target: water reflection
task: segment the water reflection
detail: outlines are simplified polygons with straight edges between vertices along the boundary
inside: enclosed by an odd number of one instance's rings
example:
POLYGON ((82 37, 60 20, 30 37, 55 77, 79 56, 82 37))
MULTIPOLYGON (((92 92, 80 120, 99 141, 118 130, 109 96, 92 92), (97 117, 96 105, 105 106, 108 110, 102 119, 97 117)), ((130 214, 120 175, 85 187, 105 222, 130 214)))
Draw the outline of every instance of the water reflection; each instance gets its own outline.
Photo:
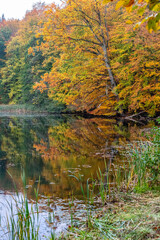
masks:
POLYGON ((57 116, 53 117, 0 117, 0 190, 14 191, 13 181, 6 171, 8 170, 12 176, 18 188, 22 189, 21 178, 22 169, 24 169, 26 174, 29 197, 33 199, 34 193, 34 188, 37 186, 39 177, 41 182, 39 191, 41 195, 63 198, 69 197, 73 191, 76 197, 81 199, 81 190, 77 180, 68 175, 83 176, 84 185, 89 177, 96 178, 98 167, 104 172, 104 159, 108 165, 115 161, 118 165, 122 161, 123 155, 121 154, 123 146, 129 142, 136 140, 139 136, 141 128, 129 123, 116 122, 115 120, 95 119, 84 119, 71 116, 57 116))

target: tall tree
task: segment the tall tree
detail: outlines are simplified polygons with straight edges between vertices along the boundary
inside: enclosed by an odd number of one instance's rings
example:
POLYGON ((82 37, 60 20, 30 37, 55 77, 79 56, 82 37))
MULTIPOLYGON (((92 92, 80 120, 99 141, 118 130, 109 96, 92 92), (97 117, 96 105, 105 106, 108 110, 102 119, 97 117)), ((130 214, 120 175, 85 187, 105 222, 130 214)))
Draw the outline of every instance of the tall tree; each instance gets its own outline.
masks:
POLYGON ((6 47, 6 46, 8 42, 11 38, 13 35, 14 37, 19 28, 19 21, 17 20, 6 20, 3 18, 1 19, 3 19, 0 23, 0 67, 4 66, 5 61, 6 57, 6 51, 5 53, 6 47))
POLYGON ((159 43, 160 33, 156 32, 149 33, 146 28, 146 23, 142 24, 140 28, 134 29, 134 24, 136 22, 140 19, 134 12, 127 13, 129 12, 119 10, 122 14, 117 16, 117 11, 112 11, 114 10, 114 6, 109 10, 113 13, 110 16, 110 22, 113 24, 110 27, 111 43, 110 41, 111 57, 111 63, 113 67, 115 76, 118 76, 119 80, 117 86, 117 90, 119 94, 119 100, 117 104, 117 108, 121 106, 125 111, 130 113, 143 111, 148 112, 149 115, 153 116, 159 111, 160 107, 160 70, 159 66, 160 58, 160 41, 159 43), (129 24, 126 22, 129 21, 129 24), (130 24, 131 21, 133 24, 130 24))
MULTIPOLYGON (((10 103, 24 103, 32 101, 34 93, 31 93, 33 83, 33 79, 32 68, 33 63, 28 56, 28 48, 31 46, 36 45, 37 40, 35 36, 36 35, 36 31, 38 27, 38 23, 42 17, 42 14, 44 9, 44 5, 37 4, 33 8, 33 10, 27 12, 25 17, 19 24, 19 30, 16 35, 16 36, 12 38, 10 42, 8 42, 6 50, 7 56, 7 60, 5 61, 5 65, 2 70, 2 80, 3 88, 6 88, 9 98, 10 103)), ((34 64, 39 65, 39 58, 34 64)))
POLYGON ((2 67, 6 66, 5 65, 6 59, 6 47, 9 42, 11 39, 11 37, 15 36, 15 35, 19 28, 19 21, 17 20, 11 19, 13 20, 5 20, 4 16, 2 16, 2 18, 0 22, 0 100, 1 98, 0 102, 1 102, 5 103, 9 101, 8 100, 7 87, 2 84, 2 80, 1 71, 2 67))
POLYGON ((54 97, 57 92, 61 93, 57 97, 62 97, 67 104, 72 105, 79 106, 79 110, 84 110, 86 109, 91 111, 101 106, 101 104, 105 103, 109 95, 115 96, 115 100, 119 95, 114 90, 116 86, 116 81, 113 75, 112 69, 110 65, 109 52, 109 33, 107 19, 107 7, 104 8, 104 6, 100 0, 91 0, 89 1, 83 0, 79 3, 74 0, 69 1, 67 0, 63 6, 59 7, 52 5, 46 12, 46 20, 42 32, 44 39, 48 45, 54 45, 55 49, 60 52, 59 57, 54 60, 52 69, 49 74, 45 74, 41 82, 35 86, 39 89, 50 86, 51 95, 54 97))
POLYGON ((41 89, 49 89, 49 94, 51 98, 55 98, 65 102, 72 109, 83 111, 85 110, 91 113, 107 114, 115 109, 133 112, 142 110, 146 111, 153 116, 158 109, 158 91, 156 90, 158 86, 158 67, 157 62, 159 61, 158 54, 159 48, 158 35, 154 34, 150 36, 145 29, 145 25, 141 26, 143 31, 133 30, 133 25, 125 23, 138 21, 139 17, 134 12, 128 13, 122 10, 115 11, 115 4, 109 4, 106 9, 100 2, 94 0, 77 2, 72 0, 67 2, 64 6, 60 8, 53 5, 46 12, 46 20, 42 29, 42 33, 45 43, 42 48, 47 50, 48 46, 54 46, 55 51, 59 52, 58 56, 54 58, 53 65, 51 71, 43 76, 41 81, 36 84, 35 88, 41 89), (157 70, 150 81, 150 69, 144 65, 148 66, 150 60, 155 65, 157 70), (107 56, 112 69, 107 67, 104 48, 107 50, 107 56), (110 69, 114 81, 113 83, 109 73, 110 69), (144 36, 150 40, 144 40, 144 36), (109 16, 106 15, 108 8, 109 16), (150 57, 146 51, 149 51, 150 57), (143 55, 143 61, 140 60, 143 55), (116 98, 118 94, 118 102, 116 98))

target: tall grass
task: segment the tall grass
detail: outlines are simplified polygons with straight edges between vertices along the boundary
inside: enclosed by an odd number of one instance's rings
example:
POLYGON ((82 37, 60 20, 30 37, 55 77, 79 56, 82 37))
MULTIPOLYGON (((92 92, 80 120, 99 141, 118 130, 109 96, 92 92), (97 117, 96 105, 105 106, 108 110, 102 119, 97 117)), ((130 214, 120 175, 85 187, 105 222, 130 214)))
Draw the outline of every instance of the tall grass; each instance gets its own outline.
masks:
POLYGON ((130 165, 128 174, 130 177, 128 180, 128 186, 131 184, 129 183, 134 181, 134 187, 135 189, 152 188, 159 185, 160 179, 160 128, 156 127, 152 129, 151 133, 148 137, 148 140, 144 142, 138 142, 138 144, 132 145, 129 146, 128 155, 129 153, 129 165, 130 165))
MULTIPOLYGON (((38 186, 35 190, 35 194, 36 202, 31 204, 28 199, 27 196, 26 180, 24 170, 21 177, 22 178, 23 186, 23 194, 19 193, 18 192, 15 184, 16 195, 12 195, 12 201, 8 201, 6 202, 8 211, 6 217, 6 226, 4 226, 4 238, 2 239, 11 240, 40 240, 41 238, 39 230, 40 230, 40 214, 38 200, 38 193, 40 181, 40 178, 39 181, 38 186)), ((49 236, 44 239, 53 240, 55 239, 55 235, 51 228, 50 234, 50 238, 49 236)), ((49 214, 48 221, 49 223, 53 222, 51 217, 49 214)), ((54 221, 54 217, 53 215, 53 219, 54 221)), ((12 177, 10 174, 9 175, 12 177)))
POLYGON ((22 177, 23 187, 23 194, 19 194, 17 190, 16 195, 17 196, 12 196, 13 200, 13 202, 7 202, 11 213, 7 213, 7 218, 6 216, 7 222, 7 230, 8 228, 7 238, 10 240, 38 240, 39 238, 39 219, 38 198, 38 190, 39 189, 35 190, 36 196, 36 204, 35 206, 30 204, 27 197, 26 183, 26 179, 23 171, 22 177))

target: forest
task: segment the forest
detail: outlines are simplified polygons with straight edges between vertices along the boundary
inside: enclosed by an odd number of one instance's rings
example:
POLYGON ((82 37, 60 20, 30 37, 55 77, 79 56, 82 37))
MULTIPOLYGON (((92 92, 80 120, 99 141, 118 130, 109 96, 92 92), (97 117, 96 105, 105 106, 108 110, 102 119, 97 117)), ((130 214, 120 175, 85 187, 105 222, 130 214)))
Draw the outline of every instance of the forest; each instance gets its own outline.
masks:
POLYGON ((49 112, 82 112, 97 115, 115 116, 116 115, 129 115, 139 113, 145 113, 152 117, 158 114, 160 107, 160 83, 159 79, 160 73, 160 60, 159 21, 160 17, 159 10, 159 4, 155 1, 148 1, 149 7, 145 6, 145 1, 141 1, 139 5, 133 7, 133 1, 128 2, 121 0, 117 2, 113 2, 98 0, 83 0, 79 1, 71 0, 66 0, 59 6, 54 4, 46 5, 43 3, 36 3, 31 11, 27 11, 25 17, 21 20, 12 19, 6 20, 4 15, 0 20, 0 104, 10 105, 17 104, 33 105, 38 108, 39 107, 49 112))

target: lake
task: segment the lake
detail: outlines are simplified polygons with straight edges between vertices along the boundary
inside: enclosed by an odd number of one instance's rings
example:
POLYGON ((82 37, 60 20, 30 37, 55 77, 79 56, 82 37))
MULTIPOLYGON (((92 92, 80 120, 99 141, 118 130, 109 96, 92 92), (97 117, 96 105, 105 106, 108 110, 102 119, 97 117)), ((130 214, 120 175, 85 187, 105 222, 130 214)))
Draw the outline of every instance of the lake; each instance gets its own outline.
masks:
MULTIPOLYGON (((123 160, 128 160, 125 151, 125 146, 130 143, 137 141, 142 137, 142 133, 151 127, 152 123, 148 124, 122 121, 111 120, 99 118, 92 118, 88 119, 71 115, 55 116, 1 116, 0 121, 0 213, 1 219, 4 219, 7 213, 7 201, 10 202, 15 194, 15 184, 19 194, 22 194, 23 185, 21 178, 23 171, 25 172, 28 196, 30 203, 34 203, 35 199, 35 189, 39 187, 39 201, 41 212, 41 222, 40 233, 42 238, 48 235, 50 226, 46 220, 51 212, 54 212, 55 221, 52 226, 55 230, 56 234, 65 231, 70 223, 69 204, 70 199, 74 196, 74 202, 77 214, 84 214, 85 208, 80 184, 78 180, 80 177, 85 190, 87 179, 97 178, 98 168, 103 174, 106 170, 105 166, 109 166, 113 163, 116 167, 120 167, 123 160)), ((7 239, 5 235, 5 231, 1 231, 1 239, 7 239)))

